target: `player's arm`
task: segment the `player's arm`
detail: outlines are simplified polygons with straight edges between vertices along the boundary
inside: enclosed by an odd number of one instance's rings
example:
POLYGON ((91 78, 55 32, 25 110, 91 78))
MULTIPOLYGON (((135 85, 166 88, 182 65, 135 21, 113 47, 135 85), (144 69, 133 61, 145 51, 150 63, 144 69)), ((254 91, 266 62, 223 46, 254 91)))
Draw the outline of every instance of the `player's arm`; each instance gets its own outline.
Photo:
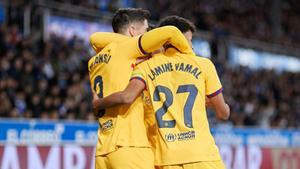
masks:
POLYGON ((214 96, 210 98, 209 97, 209 101, 210 103, 212 108, 215 110, 217 118, 219 119, 226 120, 229 118, 230 114, 230 109, 228 105, 227 103, 226 105, 223 95, 221 91, 220 93, 215 96, 214 96))
POLYGON ((107 108, 120 105, 123 104, 131 104, 142 92, 146 87, 146 83, 143 77, 143 74, 141 68, 140 70, 141 65, 140 65, 136 67, 135 68, 133 72, 132 71, 131 79, 125 90, 121 91, 122 92, 117 92, 102 99, 98 99, 93 102, 93 109, 96 111, 106 108, 107 108))
MULTIPOLYGON (((165 26, 163 27, 157 28, 145 33, 139 37, 135 37, 125 41, 121 47, 125 48, 132 47, 132 51, 131 56, 135 58, 139 57, 144 56, 161 48, 164 44, 169 43, 181 52, 184 53, 193 54, 193 50, 182 33, 181 33, 179 29, 173 26, 165 26)), ((107 45, 112 42, 118 42, 124 40, 129 37, 115 33, 103 32, 96 32, 90 36, 90 41, 91 45, 96 52, 100 51, 107 45)))
POLYGON ((217 118, 219 119, 226 120, 229 118, 230 114, 230 109, 228 105, 227 103, 226 105, 222 92, 222 86, 218 76, 214 65, 211 61, 207 59, 207 69, 205 77, 206 83, 206 94, 209 101, 216 113, 217 118))
POLYGON ((173 26, 162 26, 164 27, 157 28, 145 33, 145 34, 141 35, 138 40, 138 45, 140 52, 145 55, 155 51, 161 48, 166 43, 170 44, 183 53, 192 54, 194 53, 191 47, 186 39, 179 29, 173 26))
POLYGON ((126 89, 120 92, 117 92, 108 96, 103 98, 104 99, 99 98, 93 101, 93 111, 97 112, 98 111, 102 109, 103 109, 120 105, 125 104, 131 104, 141 93, 144 89, 145 88, 145 84, 141 81, 137 79, 132 79, 126 88, 126 89))
POLYGON ((138 37, 134 37, 127 40, 120 44, 119 48, 123 48, 128 49, 130 46, 130 56, 134 58, 149 56, 149 54, 155 51, 156 51, 162 47, 166 44, 170 44, 182 53, 190 54, 194 54, 194 53, 186 38, 184 36, 180 31, 179 29, 173 26, 166 26, 158 28, 157 28, 145 33, 142 35, 138 37))
POLYGON ((114 42, 118 42, 129 38, 124 35, 119 34, 115 33, 105 32, 94 32, 90 37, 90 43, 92 47, 95 51, 97 53, 99 52, 106 46, 110 43, 114 42))

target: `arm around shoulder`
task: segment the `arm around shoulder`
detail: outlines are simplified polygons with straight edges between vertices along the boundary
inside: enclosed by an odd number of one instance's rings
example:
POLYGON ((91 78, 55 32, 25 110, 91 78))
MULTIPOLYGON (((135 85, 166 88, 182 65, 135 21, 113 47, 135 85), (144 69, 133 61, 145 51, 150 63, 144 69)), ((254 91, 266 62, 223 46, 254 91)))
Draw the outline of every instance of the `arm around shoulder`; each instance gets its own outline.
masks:
POLYGON ((145 87, 145 85, 141 82, 138 80, 132 79, 126 89, 122 91, 114 93, 106 97, 102 98, 98 98, 97 95, 93 97, 93 101, 92 106, 93 104, 93 111, 95 115, 100 110, 107 108, 118 106, 124 104, 130 104, 134 102, 135 100, 140 94, 145 87))
POLYGON ((158 49, 164 45, 165 43, 169 43, 179 50, 180 52, 185 53, 193 53, 193 52, 191 47, 184 36, 180 31, 179 29, 174 26, 162 26, 164 27, 157 28, 145 33, 145 34, 140 37, 139 41, 139 45, 140 51, 144 54, 146 54, 154 51, 158 49))

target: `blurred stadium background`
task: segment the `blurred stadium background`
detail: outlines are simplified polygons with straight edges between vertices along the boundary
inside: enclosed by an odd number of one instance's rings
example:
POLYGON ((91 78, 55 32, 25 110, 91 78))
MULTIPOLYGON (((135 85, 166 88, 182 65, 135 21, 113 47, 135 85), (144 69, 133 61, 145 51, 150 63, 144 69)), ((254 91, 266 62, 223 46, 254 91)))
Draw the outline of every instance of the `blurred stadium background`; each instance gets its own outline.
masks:
POLYGON ((0 0, 0 169, 93 169, 94 146, 97 140, 97 124, 91 112, 91 94, 87 69, 87 61, 93 54, 88 42, 90 34, 97 31, 112 31, 110 24, 113 12, 120 7, 140 7, 151 11, 151 22, 155 23, 164 16, 175 14, 189 19, 195 23, 198 30, 193 39, 193 47, 198 55, 211 58, 215 63, 224 88, 225 98, 231 106, 231 116, 228 122, 217 121, 212 111, 208 110, 210 125, 224 161, 228 169, 300 169, 300 9, 300 0, 140 0, 0 0))

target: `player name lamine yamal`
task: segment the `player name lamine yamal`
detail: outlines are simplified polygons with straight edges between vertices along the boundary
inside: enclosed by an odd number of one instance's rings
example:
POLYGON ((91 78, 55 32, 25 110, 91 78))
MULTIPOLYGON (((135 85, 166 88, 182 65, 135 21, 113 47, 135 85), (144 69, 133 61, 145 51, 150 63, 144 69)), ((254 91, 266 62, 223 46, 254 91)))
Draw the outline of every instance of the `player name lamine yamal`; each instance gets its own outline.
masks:
POLYGON ((190 64, 184 63, 165 63, 158 66, 153 69, 151 69, 151 74, 148 74, 148 76, 152 81, 158 76, 164 73, 174 71, 180 71, 188 73, 192 75, 197 79, 198 79, 201 72, 199 68, 190 64))

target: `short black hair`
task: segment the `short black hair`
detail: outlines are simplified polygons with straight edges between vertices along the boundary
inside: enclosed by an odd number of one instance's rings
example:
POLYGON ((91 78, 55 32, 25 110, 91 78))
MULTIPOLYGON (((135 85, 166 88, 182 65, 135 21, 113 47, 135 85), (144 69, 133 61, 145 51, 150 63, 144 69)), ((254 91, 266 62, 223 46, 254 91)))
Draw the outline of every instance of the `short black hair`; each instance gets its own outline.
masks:
POLYGON ((112 27, 114 32, 117 33, 118 33, 122 32, 123 29, 131 23, 134 22, 143 22, 144 20, 148 20, 150 17, 150 12, 141 8, 122 8, 118 9, 113 17, 112 22, 112 27))
POLYGON ((153 29, 157 28, 156 27, 156 25, 150 24, 149 23, 147 30, 147 32, 152 30, 153 29))
POLYGON ((190 21, 182 17, 181 17, 174 15, 170 15, 172 16, 168 16, 160 20, 158 27, 167 26, 174 26, 178 28, 182 33, 185 33, 189 31, 194 32, 195 32, 196 29, 194 24, 190 21))

